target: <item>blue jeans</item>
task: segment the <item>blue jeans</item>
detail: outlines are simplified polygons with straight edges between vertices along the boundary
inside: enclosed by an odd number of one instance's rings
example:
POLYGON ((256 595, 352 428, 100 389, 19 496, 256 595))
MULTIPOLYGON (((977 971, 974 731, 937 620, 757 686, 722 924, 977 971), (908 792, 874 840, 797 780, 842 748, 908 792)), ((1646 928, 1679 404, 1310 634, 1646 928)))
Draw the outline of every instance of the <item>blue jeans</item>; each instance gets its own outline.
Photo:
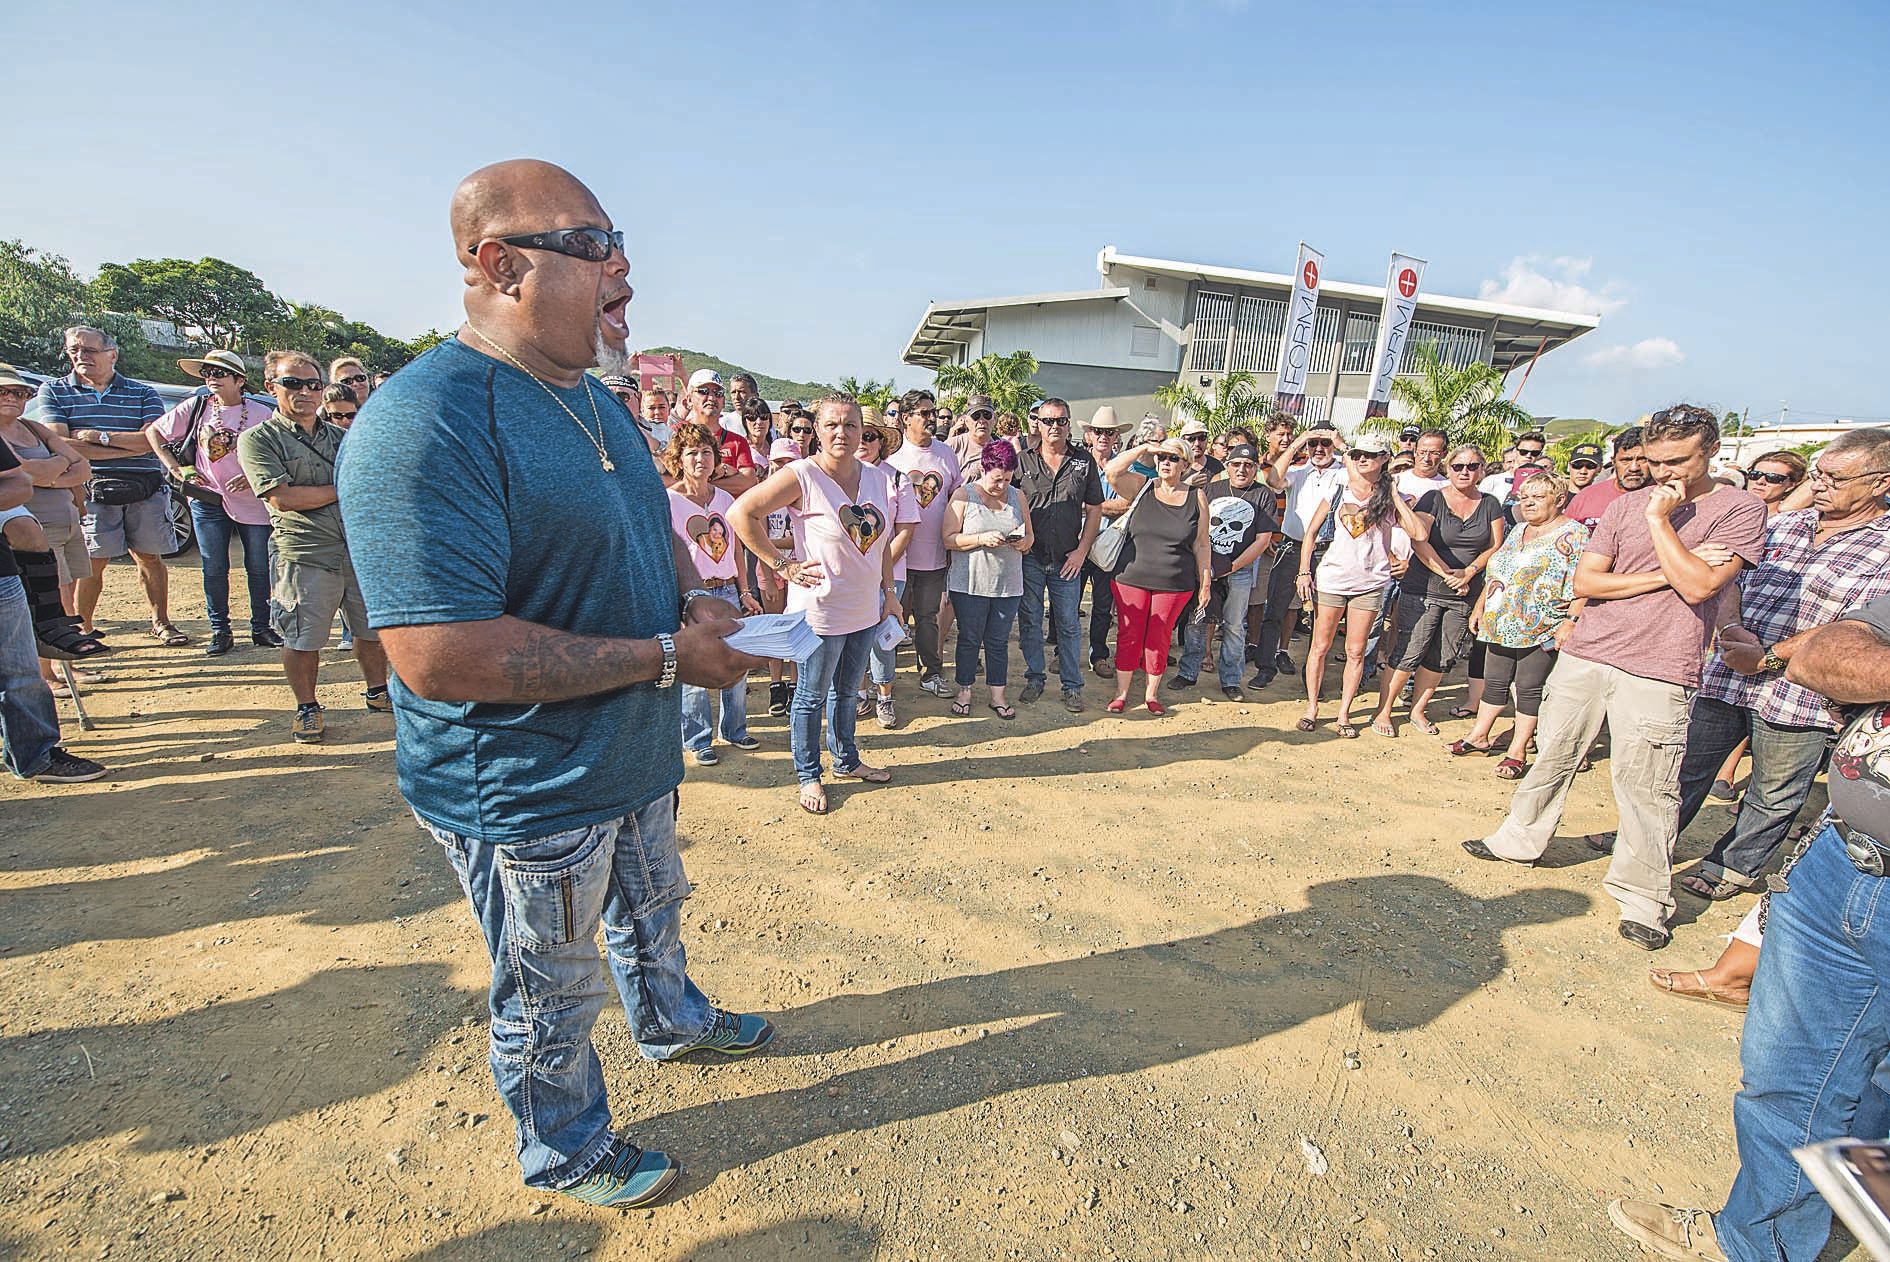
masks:
POLYGON ((822 774, 821 751, 822 720, 824 714, 836 770, 851 770, 861 762, 855 738, 857 720, 855 691, 865 672, 877 628, 877 624, 851 633, 821 636, 821 645, 798 668, 798 676, 789 710, 791 747, 797 780, 803 784, 819 782, 822 774), (845 683, 845 704, 839 704, 839 682, 845 683))
POLYGON ((40 673, 36 636, 24 588, 18 576, 0 577, 0 752, 9 771, 23 779, 45 771, 59 736, 58 718, 52 695, 40 673))
POLYGON ((213 632, 231 632, 229 585, 229 550, 233 532, 241 536, 250 608, 250 627, 253 635, 270 630, 271 567, 269 557, 270 526, 235 522, 220 505, 192 498, 189 503, 199 548, 208 620, 213 632))
MULTIPOLYGON (((882 686, 892 685, 895 677, 897 646, 888 650, 883 650, 875 643, 872 651, 870 663, 870 676, 873 683, 882 686)), ((898 578, 895 582, 895 596, 903 602, 906 588, 906 580, 898 578)))
POLYGON ((1746 709, 1701 694, 1693 699, 1680 775, 1679 829, 1684 831, 1700 810, 1725 758, 1742 740, 1751 739, 1752 775, 1733 823, 1702 860, 1703 876, 1750 887, 1784 840, 1811 791, 1831 735, 1825 729, 1776 726, 1746 709))
POLYGON ((1741 1167, 1715 1224, 1718 1241, 1733 1262, 1811 1262, 1829 1235, 1831 1211, 1792 1156, 1792 1148, 1848 1135, 1872 1140, 1886 1137, 1882 1092, 1872 1083, 1890 1049, 1890 879, 1863 875, 1849 862, 1836 829, 1826 826, 1788 875, 1788 890, 1773 895, 1741 1044, 1743 1084, 1732 1106, 1741 1167))
MULTIPOLYGON (((1221 636, 1216 662, 1218 681, 1223 688, 1239 687, 1246 656, 1246 636, 1249 601, 1258 576, 1259 561, 1230 574, 1223 580, 1224 594, 1221 604, 1221 636)), ((1197 680, 1205 660, 1209 623, 1202 621, 1190 622, 1184 634, 1184 648, 1178 668, 1179 675, 1197 680)))
MULTIPOLYGON (((979 660, 982 652, 987 686, 1000 689, 1008 684, 1008 648, 1011 628, 1017 616, 1021 598, 1017 596, 1001 597, 979 596, 953 590, 951 597, 957 620, 957 644, 955 666, 955 682, 960 689, 972 687, 978 676, 979 660)), ((1042 647, 1039 633, 1037 664, 1042 665, 1042 647)), ((1031 561, 1026 557, 1026 572, 1031 561)))
POLYGON ((711 1005, 688 976, 680 931, 680 904, 690 891, 676 843, 674 797, 668 793, 623 817, 518 843, 492 844, 425 825, 443 848, 474 910, 494 966, 489 987, 490 1063, 496 1085, 517 1122, 517 1152, 527 1186, 562 1188, 586 1176, 614 1147, 603 1073, 589 1036, 610 992, 595 944, 597 927, 603 925, 608 969, 642 1055, 661 1061, 705 1035, 715 1017, 711 1005))
POLYGON ((1065 691, 1079 691, 1084 687, 1081 615, 1082 575, 1067 579, 1060 576, 1059 566, 1048 565, 1027 553, 1023 559, 1023 591, 1018 609, 1020 624, 1018 638, 1025 664, 1027 682, 1041 684, 1047 681, 1043 631, 1046 588, 1048 592, 1052 629, 1057 644, 1061 688, 1065 691))
MULTIPOLYGON (((725 690, 716 691, 691 685, 683 685, 681 701, 681 738, 686 751, 697 752, 711 749, 717 723, 716 708, 719 699, 719 729, 725 741, 734 743, 748 739, 746 712, 746 677, 725 690)), ((707 592, 740 608, 737 588, 732 581, 703 588, 707 592)))

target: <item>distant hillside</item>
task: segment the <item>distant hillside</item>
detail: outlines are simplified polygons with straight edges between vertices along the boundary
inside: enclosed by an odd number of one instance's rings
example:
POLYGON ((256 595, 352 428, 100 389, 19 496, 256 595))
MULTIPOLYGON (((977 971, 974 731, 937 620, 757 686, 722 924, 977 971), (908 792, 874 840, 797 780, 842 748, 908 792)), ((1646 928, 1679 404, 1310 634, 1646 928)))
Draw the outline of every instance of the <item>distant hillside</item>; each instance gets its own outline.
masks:
POLYGON ((754 377, 762 397, 769 400, 795 399, 805 402, 828 392, 831 386, 779 378, 736 364, 706 353, 685 348, 662 346, 644 350, 639 353, 679 355, 683 360, 685 377, 702 368, 711 368, 720 373, 725 383, 735 375, 745 372, 754 377))

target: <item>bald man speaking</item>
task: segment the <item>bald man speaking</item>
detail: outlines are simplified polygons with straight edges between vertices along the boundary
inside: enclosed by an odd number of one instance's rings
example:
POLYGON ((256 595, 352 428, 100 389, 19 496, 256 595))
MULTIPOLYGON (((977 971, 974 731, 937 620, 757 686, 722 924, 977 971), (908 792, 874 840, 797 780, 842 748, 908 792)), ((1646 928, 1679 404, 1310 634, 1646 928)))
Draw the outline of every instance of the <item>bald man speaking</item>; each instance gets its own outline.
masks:
POLYGON ((455 255, 464 272, 466 324, 375 392, 351 432, 338 488, 354 566, 393 670, 399 785, 413 811, 444 849, 470 899, 494 965, 490 989, 490 1060, 496 1083, 515 1119, 524 1183, 618 1209, 649 1205, 670 1191, 681 1166, 614 1135, 591 1028, 609 993, 594 941, 602 923, 609 969, 642 1055, 663 1062, 696 1052, 744 1056, 773 1038, 767 1020, 714 1009, 687 974, 679 911, 689 888, 677 848, 673 794, 682 777, 679 682, 721 690, 760 663, 727 647, 736 611, 707 594, 670 529, 664 489, 630 414, 586 369, 623 370, 630 290, 622 238, 591 192, 567 171, 547 163, 515 159, 475 171, 455 191, 450 215, 455 255))

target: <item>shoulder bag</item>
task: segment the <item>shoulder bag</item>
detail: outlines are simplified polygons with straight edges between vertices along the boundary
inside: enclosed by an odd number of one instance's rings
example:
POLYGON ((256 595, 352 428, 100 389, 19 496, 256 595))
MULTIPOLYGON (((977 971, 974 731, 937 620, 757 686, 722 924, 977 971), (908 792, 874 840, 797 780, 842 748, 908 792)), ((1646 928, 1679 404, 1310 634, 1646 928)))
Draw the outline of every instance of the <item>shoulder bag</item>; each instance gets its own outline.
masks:
POLYGON ((1155 479, 1151 477, 1144 480, 1144 484, 1132 501, 1129 509, 1099 532, 1091 545, 1088 560, 1104 573, 1113 574, 1119 565, 1126 540, 1126 527, 1141 499, 1154 483, 1155 479))

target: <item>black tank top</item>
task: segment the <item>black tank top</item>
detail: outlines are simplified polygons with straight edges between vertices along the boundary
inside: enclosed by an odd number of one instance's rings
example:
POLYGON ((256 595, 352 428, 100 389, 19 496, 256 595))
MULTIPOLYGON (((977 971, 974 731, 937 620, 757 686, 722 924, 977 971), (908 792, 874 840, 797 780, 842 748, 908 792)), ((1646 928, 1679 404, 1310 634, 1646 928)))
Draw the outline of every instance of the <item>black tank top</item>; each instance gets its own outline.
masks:
POLYGON ((1115 577, 1126 585, 1159 592, 1194 591, 1200 586, 1199 568, 1194 551, 1200 524, 1200 492, 1192 487, 1182 506, 1165 505, 1152 489, 1140 496, 1127 524, 1122 563, 1115 577))

